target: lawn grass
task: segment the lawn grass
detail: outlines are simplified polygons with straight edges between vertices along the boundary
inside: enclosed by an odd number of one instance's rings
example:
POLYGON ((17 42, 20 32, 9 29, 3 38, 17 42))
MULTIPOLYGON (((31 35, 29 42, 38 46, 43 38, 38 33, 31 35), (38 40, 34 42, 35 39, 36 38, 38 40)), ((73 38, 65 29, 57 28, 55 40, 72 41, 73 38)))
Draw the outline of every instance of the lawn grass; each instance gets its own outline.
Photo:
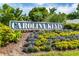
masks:
POLYGON ((55 51, 45 52, 41 53, 43 52, 39 53, 31 54, 34 56, 79 56, 79 50, 68 50, 66 51, 55 51))

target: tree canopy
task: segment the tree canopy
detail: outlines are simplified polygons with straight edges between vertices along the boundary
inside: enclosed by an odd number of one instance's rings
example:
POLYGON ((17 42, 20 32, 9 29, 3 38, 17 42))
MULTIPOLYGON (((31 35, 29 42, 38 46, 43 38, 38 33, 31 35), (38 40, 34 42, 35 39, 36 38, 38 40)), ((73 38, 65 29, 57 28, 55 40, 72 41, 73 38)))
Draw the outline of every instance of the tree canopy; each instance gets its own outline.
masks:
POLYGON ((15 8, 8 6, 10 5, 4 4, 0 10, 0 22, 4 23, 4 24, 8 25, 10 20, 22 20, 22 10, 18 9, 20 8, 13 9, 15 8))
POLYGON ((40 21, 44 21, 44 20, 48 15, 49 14, 47 9, 44 7, 37 7, 33 8, 29 13, 29 16, 32 22, 33 21, 37 21, 35 22, 40 21))
POLYGON ((33 10, 30 10, 30 11, 27 16, 26 13, 24 14, 21 13, 24 11, 19 8, 14 8, 10 6, 7 4, 3 4, 3 5, 0 9, 0 22, 6 25, 8 25, 10 20, 14 20, 21 21, 19 20, 28 21, 26 20, 31 21, 39 22, 37 21, 41 22, 45 21, 43 22, 63 22, 64 20, 71 19, 71 20, 74 19, 79 19, 79 3, 75 11, 71 13, 67 14, 59 12, 59 13, 54 12, 57 10, 57 9, 53 7, 51 8, 49 8, 49 10, 45 8, 47 7, 35 7, 31 9, 33 10))

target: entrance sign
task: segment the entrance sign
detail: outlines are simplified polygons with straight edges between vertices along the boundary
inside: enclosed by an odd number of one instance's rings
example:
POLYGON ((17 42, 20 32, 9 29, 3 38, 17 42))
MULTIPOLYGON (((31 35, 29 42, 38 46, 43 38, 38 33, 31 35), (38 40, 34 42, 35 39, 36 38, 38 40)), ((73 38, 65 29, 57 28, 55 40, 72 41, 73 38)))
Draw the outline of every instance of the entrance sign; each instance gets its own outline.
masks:
POLYGON ((10 21, 9 27, 10 26, 12 29, 17 30, 59 30, 63 29, 63 25, 61 23, 57 23, 45 22, 36 22, 24 21, 10 21))

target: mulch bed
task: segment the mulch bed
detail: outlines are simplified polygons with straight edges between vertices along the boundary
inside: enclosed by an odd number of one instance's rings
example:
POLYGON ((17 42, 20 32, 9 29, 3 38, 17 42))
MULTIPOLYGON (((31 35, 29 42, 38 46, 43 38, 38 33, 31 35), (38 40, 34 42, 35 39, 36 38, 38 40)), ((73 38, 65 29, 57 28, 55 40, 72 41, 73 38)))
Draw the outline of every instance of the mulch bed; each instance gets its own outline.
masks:
POLYGON ((27 55, 29 55, 23 52, 22 51, 23 46, 26 42, 27 37, 31 34, 28 32, 29 33, 25 32, 27 33, 23 33, 21 38, 20 39, 17 43, 11 43, 9 44, 5 47, 1 47, 0 50, 0 55, 3 56, 17 56, 20 55, 18 56, 22 55, 20 56, 24 55, 22 56, 27 55))

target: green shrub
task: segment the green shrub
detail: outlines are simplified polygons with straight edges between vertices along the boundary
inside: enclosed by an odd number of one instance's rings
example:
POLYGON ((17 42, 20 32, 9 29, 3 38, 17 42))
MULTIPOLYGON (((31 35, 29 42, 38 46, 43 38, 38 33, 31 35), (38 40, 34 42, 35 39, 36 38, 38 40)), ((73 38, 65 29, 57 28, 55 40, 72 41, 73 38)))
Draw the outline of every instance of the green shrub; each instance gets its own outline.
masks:
POLYGON ((58 43, 58 41, 54 43, 56 49, 63 50, 73 49, 77 49, 79 46, 79 40, 71 40, 69 41, 59 41, 58 43))
POLYGON ((51 49, 51 47, 50 46, 46 46, 45 49, 45 51, 50 51, 51 49))
POLYGON ((45 45, 41 46, 38 48, 42 51, 45 51, 46 47, 45 45))
POLYGON ((35 42, 36 47, 37 46, 41 46, 42 44, 42 43, 38 38, 35 42))
POLYGON ((3 46, 8 43, 17 41, 21 34, 21 32, 12 30, 12 29, 7 26, 4 25, 0 23, 0 46, 3 46))
POLYGON ((51 47, 46 45, 43 45, 38 48, 42 51, 50 51, 51 49, 51 47))
POLYGON ((16 42, 19 40, 19 39, 21 35, 21 31, 14 31, 13 36, 12 34, 12 39, 9 41, 16 42))
POLYGON ((39 50, 39 48, 35 46, 33 47, 28 47, 27 52, 31 52, 29 53, 34 52, 40 51, 39 50))
POLYGON ((75 24, 71 23, 72 24, 64 24, 64 28, 67 29, 78 30, 79 30, 79 24, 75 24))

